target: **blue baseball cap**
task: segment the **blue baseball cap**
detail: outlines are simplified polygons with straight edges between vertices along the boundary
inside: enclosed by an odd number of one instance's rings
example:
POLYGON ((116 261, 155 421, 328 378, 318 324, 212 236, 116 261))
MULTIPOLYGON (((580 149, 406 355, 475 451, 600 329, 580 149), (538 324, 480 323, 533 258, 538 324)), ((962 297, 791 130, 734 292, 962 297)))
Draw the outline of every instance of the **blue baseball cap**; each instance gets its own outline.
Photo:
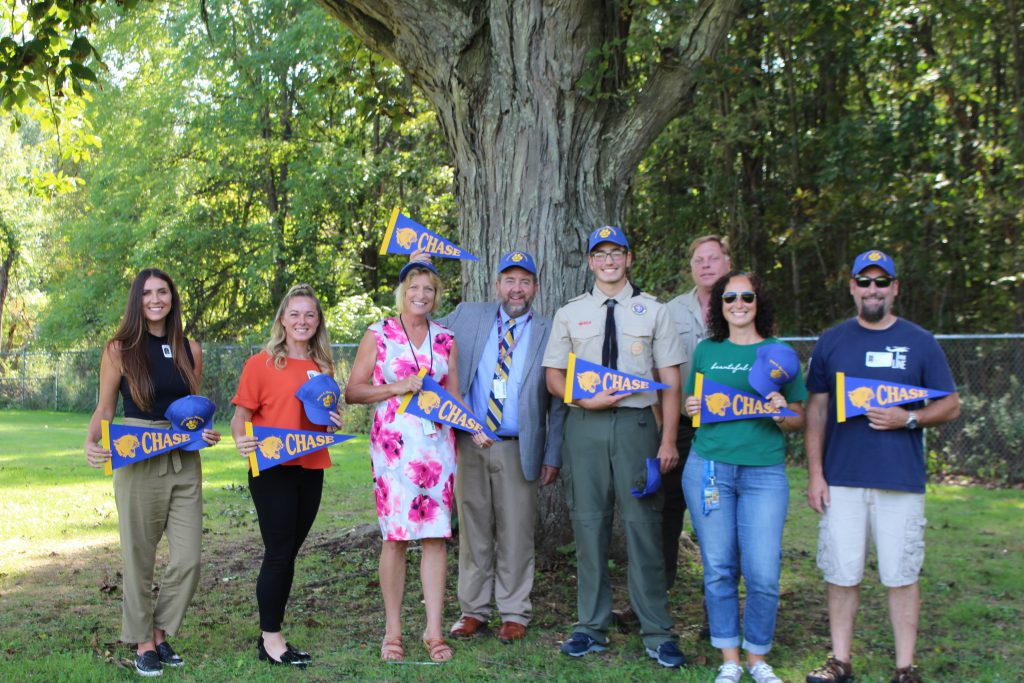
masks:
POLYGON ((589 237, 589 241, 588 252, 593 250, 598 244, 605 242, 609 242, 623 247, 628 250, 629 245, 625 235, 621 229, 613 226, 603 226, 593 231, 589 237))
POLYGON ((507 253, 502 256, 499 262, 498 269, 499 274, 510 268, 515 267, 521 268, 536 276, 536 268, 534 260, 529 253, 522 251, 513 251, 507 253))
POLYGON ((423 268, 432 272, 436 275, 438 274, 436 268, 430 263, 422 261, 411 261, 401 268, 398 280, 400 283, 404 281, 408 273, 415 268, 423 268))
POLYGON ((312 423, 320 425, 333 425, 329 413, 338 409, 341 390, 334 378, 325 374, 318 374, 307 381, 297 390, 295 395, 302 403, 307 417, 312 423))
POLYGON ((661 484, 660 461, 657 457, 646 459, 646 482, 642 490, 636 487, 632 489, 631 494, 636 498, 644 498, 653 494, 659 490, 661 484))
POLYGON ((212 426, 213 417, 216 410, 216 405, 206 397, 195 395, 189 395, 176 400, 166 410, 164 416, 171 424, 171 430, 175 433, 184 433, 192 435, 192 439, 178 447, 182 450, 191 451, 199 450, 209 445, 202 438, 203 430, 212 426))
POLYGON ((757 349, 756 359, 749 372, 748 381, 752 388, 764 397, 773 392, 777 391, 797 377, 800 364, 798 355, 790 346, 783 344, 767 344, 757 349))
POLYGON ((855 276, 859 274, 868 267, 876 266, 882 269, 890 276, 894 278, 897 277, 894 260, 890 256, 879 250, 870 250, 862 253, 856 257, 850 275, 855 276))

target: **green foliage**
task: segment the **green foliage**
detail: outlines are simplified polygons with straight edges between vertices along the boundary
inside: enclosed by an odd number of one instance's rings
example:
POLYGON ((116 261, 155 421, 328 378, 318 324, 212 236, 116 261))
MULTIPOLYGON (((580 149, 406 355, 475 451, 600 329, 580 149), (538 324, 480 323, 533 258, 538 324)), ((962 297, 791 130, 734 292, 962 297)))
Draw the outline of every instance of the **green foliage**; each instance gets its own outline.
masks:
POLYGON ((667 294, 686 287, 684 246, 695 236, 715 231, 730 236, 738 265, 766 275, 770 289, 789 304, 780 308, 781 332, 788 334, 814 333, 849 313, 844 274, 855 254, 874 245, 893 252, 901 269, 900 313, 938 331, 1009 331, 1022 329, 1022 202, 1024 190, 1024 117, 1019 116, 1021 95, 1002 85, 1007 78, 1024 78, 1008 54, 1024 34, 1020 14, 1013 23, 1005 4, 877 1, 860 3, 748 2, 746 20, 738 23, 727 52, 702 81, 694 109, 669 126, 640 166, 630 223, 642 227, 641 253, 655 255, 642 275, 653 288, 667 294))

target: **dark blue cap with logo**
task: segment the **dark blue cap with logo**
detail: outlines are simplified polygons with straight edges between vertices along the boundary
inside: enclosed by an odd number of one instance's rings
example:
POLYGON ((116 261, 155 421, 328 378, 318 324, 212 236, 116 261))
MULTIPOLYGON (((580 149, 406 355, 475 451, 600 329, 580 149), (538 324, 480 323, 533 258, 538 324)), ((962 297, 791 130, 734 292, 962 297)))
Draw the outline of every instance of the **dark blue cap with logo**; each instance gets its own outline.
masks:
POLYGON ((646 458, 646 481, 642 491, 638 488, 633 488, 631 494, 636 498, 644 498, 657 492, 660 488, 661 483, 660 462, 659 458, 646 458))
POLYGON ((505 254, 500 258, 498 269, 499 274, 510 268, 515 267, 521 268, 536 276, 536 268, 534 260, 529 253, 522 251, 513 251, 505 254))
POLYGON ((621 246, 628 250, 629 246, 628 242, 624 233, 620 228, 612 226, 603 226, 593 231, 590 235, 589 240, 588 251, 593 251, 596 246, 601 243, 606 242, 621 246))
POLYGON ((191 451, 199 450, 210 445, 202 439, 202 433, 204 429, 211 428, 216 406, 212 401, 205 397, 196 395, 189 395, 176 400, 167 409, 164 416, 171 424, 171 430, 176 433, 184 433, 192 435, 192 439, 178 447, 182 450, 191 451))
POLYGON ((757 348, 756 359, 749 372, 748 381, 751 387, 765 398, 771 393, 778 391, 797 376, 800 364, 798 355, 790 346, 783 344, 768 344, 757 348))
POLYGON ((295 395, 302 403, 307 417, 312 423, 320 425, 331 425, 330 412, 337 410, 341 393, 339 386, 331 375, 319 374, 306 381, 298 390, 295 395))
POLYGON ((870 250, 862 253, 856 257, 851 271, 851 275, 856 276, 869 267, 876 266, 882 269, 891 277, 896 278, 895 262, 890 256, 879 250, 870 250))
POLYGON ((412 270, 418 268, 426 269, 437 275, 437 270, 432 264, 424 261, 411 261, 404 266, 401 270, 398 279, 400 283, 404 281, 408 273, 412 270))

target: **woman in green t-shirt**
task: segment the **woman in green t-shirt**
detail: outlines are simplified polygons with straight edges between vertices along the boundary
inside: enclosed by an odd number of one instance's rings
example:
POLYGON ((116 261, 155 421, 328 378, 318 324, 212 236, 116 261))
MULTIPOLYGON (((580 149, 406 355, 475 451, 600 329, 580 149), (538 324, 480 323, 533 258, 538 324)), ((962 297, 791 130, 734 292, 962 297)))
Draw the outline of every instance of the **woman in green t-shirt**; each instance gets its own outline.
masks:
MULTIPOLYGON (((705 596, 713 646, 720 648, 724 659, 715 683, 736 683, 741 679, 740 646, 746 651, 746 666, 757 683, 782 683, 764 659, 772 647, 778 602, 782 535, 788 504, 789 489, 784 462, 785 447, 784 432, 802 430, 804 421, 801 403, 807 396, 798 362, 793 380, 763 397, 775 409, 787 408, 796 415, 759 417, 701 424, 682 475, 683 491, 699 541, 704 565, 705 596), (742 574, 747 594, 741 632, 738 584, 742 574)), ((696 347, 687 382, 685 408, 691 418, 701 410, 701 400, 694 396, 697 372, 707 380, 757 397, 748 377, 762 346, 782 343, 774 338, 774 311, 758 277, 733 270, 718 280, 712 289, 708 326, 709 336, 696 347)), ((722 413, 726 394, 705 395, 710 408, 722 413)), ((749 398, 738 401, 751 406, 749 398)))

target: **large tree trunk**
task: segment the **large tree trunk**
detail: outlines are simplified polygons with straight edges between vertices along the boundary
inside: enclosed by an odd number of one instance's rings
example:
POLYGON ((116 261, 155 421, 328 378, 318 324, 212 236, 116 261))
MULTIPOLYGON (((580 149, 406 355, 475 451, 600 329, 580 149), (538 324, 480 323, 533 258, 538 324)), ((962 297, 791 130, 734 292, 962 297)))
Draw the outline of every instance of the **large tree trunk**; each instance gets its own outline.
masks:
MULTIPOLYGON (((740 0, 703 0, 694 7, 679 44, 662 47, 658 64, 650 64, 641 85, 631 88, 624 52, 632 21, 632 4, 610 0, 479 0, 472 2, 449 0, 319 0, 372 49, 397 63, 434 106, 456 167, 460 244, 480 257, 480 263, 463 262, 463 298, 485 301, 492 296, 494 272, 501 253, 514 248, 529 250, 537 259, 541 288, 537 308, 548 315, 585 288, 588 273, 585 264, 586 237, 595 226, 621 224, 637 166, 645 152, 664 126, 688 107, 700 63, 713 57, 725 37, 740 0)), ((548 487, 543 498, 540 543, 548 550, 565 541, 568 528, 557 487, 548 487)))

